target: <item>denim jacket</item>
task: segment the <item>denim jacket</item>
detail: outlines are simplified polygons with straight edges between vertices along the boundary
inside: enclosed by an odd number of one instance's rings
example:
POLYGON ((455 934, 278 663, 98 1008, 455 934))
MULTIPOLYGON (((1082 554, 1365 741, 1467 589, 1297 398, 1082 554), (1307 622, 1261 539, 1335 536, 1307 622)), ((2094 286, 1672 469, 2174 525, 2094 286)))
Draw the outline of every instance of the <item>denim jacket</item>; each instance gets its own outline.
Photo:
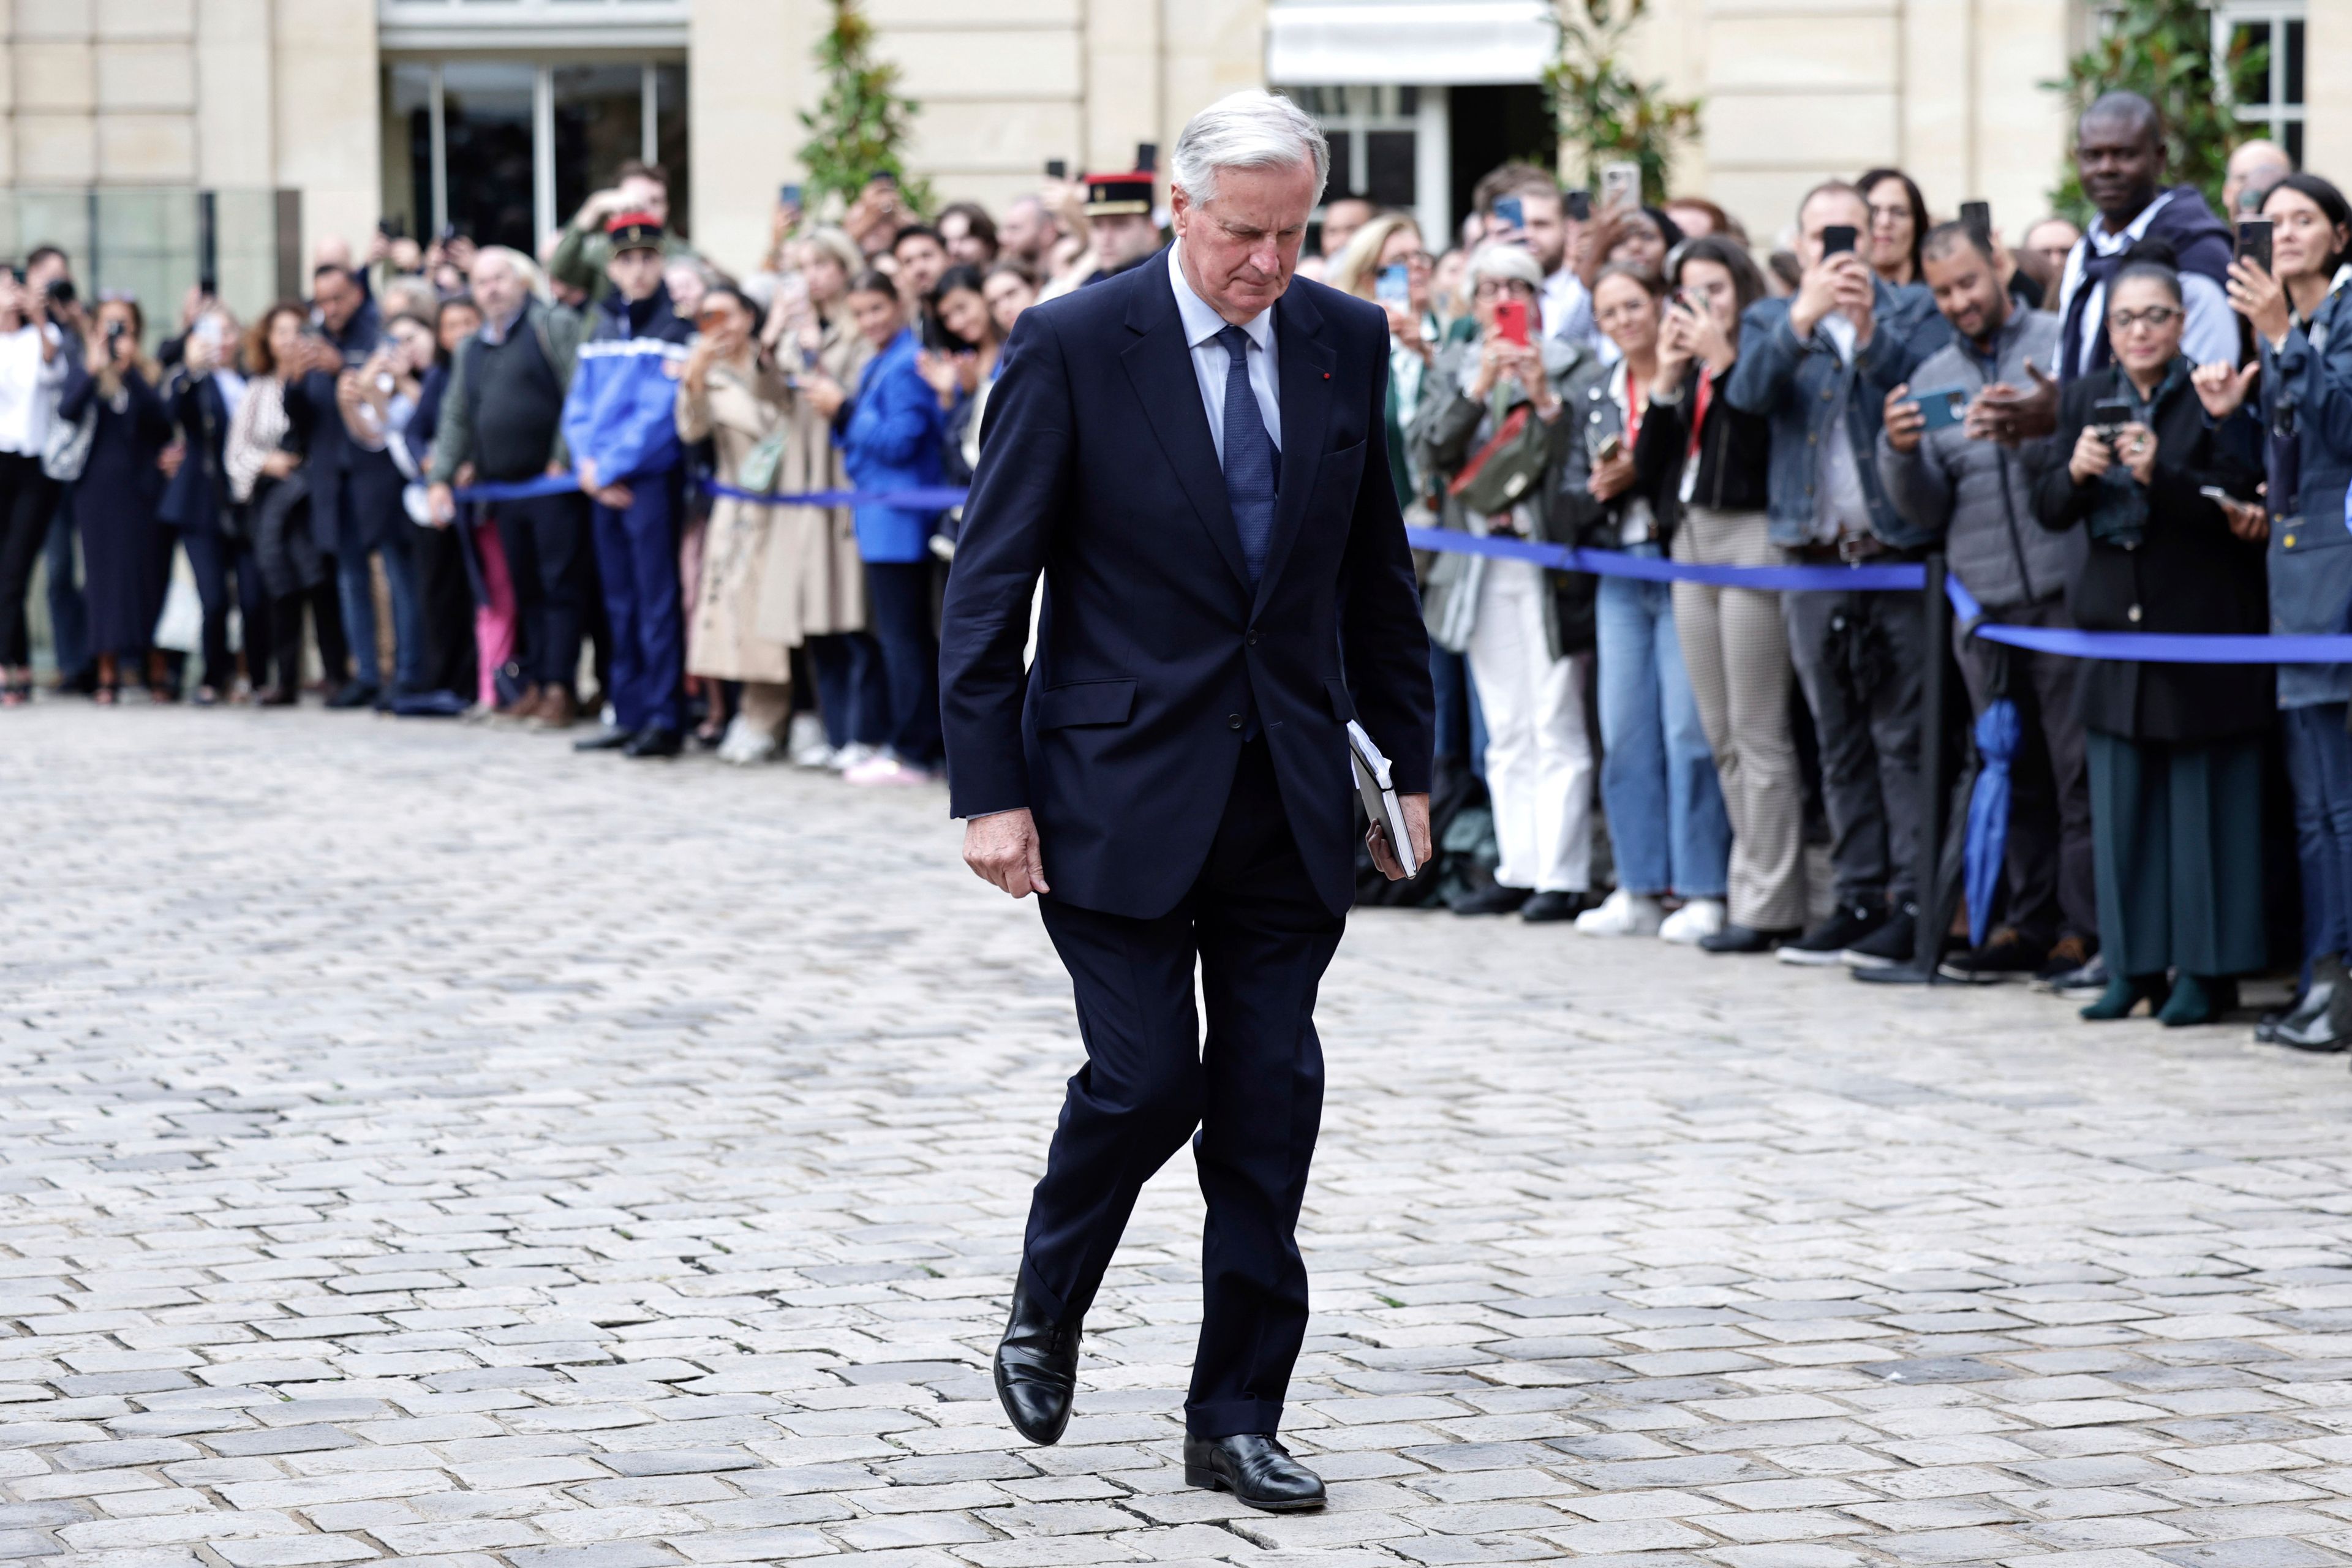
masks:
MULTIPOLYGON (((2337 634, 2352 628, 2352 526, 2347 526, 2347 490, 2352 484, 2352 280, 2340 273, 2336 286, 2315 313, 2309 327, 2293 326, 2279 350, 2258 342, 2263 364, 2261 417, 2267 437, 2293 442, 2299 474, 2293 503, 2280 492, 2279 474, 2272 475, 2273 511, 2292 505, 2292 515, 2273 515, 2267 550, 2272 630, 2279 634, 2337 634)), ((2277 698, 2282 708, 2344 700, 2352 696, 2352 665, 2281 665, 2277 698)))
POLYGON ((1874 461, 1885 398, 1924 357, 1950 342, 1951 331, 1925 287, 1874 282, 1874 331, 1849 366, 1819 329, 1801 343, 1791 331, 1788 299, 1767 299, 1751 305, 1741 318, 1739 357, 1724 392, 1732 405, 1771 420, 1772 438, 1769 468, 1769 533, 1774 543, 1791 548, 1807 544, 1816 518, 1820 443, 1828 438, 1850 441, 1874 531, 1889 547, 1914 548, 1932 542, 1937 531, 1910 524, 1894 509, 1874 461), (1846 428, 1835 431, 1830 420, 1843 390, 1846 428))

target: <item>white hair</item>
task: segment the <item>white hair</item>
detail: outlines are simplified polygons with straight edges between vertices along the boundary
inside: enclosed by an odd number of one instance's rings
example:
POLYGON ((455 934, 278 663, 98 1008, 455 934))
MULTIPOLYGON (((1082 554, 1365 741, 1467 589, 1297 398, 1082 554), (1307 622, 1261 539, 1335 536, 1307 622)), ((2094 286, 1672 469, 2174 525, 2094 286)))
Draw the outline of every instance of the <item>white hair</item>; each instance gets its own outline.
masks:
POLYGON ((542 298, 548 297, 548 287, 544 274, 533 258, 520 251, 506 246, 495 245, 477 247, 475 263, 478 267, 481 260, 493 258, 505 261, 528 291, 542 298))
POLYGON ((1288 99, 1254 88, 1234 92, 1199 111, 1187 123, 1173 147, 1172 181, 1198 204, 1215 200, 1217 173, 1229 168, 1262 169, 1311 166, 1316 184, 1315 201, 1319 202, 1328 175, 1330 157, 1328 141, 1318 123, 1288 99))

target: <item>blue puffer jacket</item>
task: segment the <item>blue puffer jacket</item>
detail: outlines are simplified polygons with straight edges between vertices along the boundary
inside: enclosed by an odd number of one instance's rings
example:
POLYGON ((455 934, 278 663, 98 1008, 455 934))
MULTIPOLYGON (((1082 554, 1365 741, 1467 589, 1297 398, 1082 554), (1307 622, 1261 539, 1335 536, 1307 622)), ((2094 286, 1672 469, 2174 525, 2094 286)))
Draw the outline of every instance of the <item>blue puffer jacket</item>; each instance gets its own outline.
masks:
MULTIPOLYGON (((866 366, 853 401, 844 411, 839 439, 847 473, 859 491, 884 492, 940 486, 944 420, 934 392, 917 369, 918 338, 911 327, 903 331, 866 366)), ((852 514, 862 559, 886 563, 926 561, 938 511, 859 504, 852 514)))
MULTIPOLYGON (((2288 500, 2274 461, 2271 477, 2272 525, 2267 556, 2272 630, 2279 634, 2337 634, 2352 629, 2352 522, 2347 522, 2347 488, 2352 488, 2352 268, 2343 269, 2306 330, 2294 326, 2278 350, 2261 341, 2263 422, 2272 442, 2291 442, 2300 467, 2294 500, 2288 500)), ((2278 701, 2282 709, 2352 699, 2352 664, 2279 666, 2278 701)))
POLYGON ((573 459, 593 458, 598 481, 605 485, 669 471, 683 460, 675 416, 677 382, 694 328, 675 315, 666 288, 634 304, 614 292, 595 308, 589 341, 582 344, 562 417, 563 438, 573 459))
POLYGON ((1741 317, 1739 356, 1724 392, 1731 405, 1770 419, 1769 533, 1774 543, 1791 548, 1807 543, 1816 518, 1820 444, 1832 437, 1850 440, 1874 533, 1890 547, 1913 548, 1931 542, 1937 531, 1910 525, 1896 512, 1882 483, 1874 458, 1885 396, 1922 359, 1950 342, 1951 331, 1927 289, 1915 285, 1894 287, 1874 279, 1874 334, 1848 366, 1820 329, 1801 343, 1790 328, 1789 300, 1772 298, 1753 303, 1741 317), (1845 395, 1845 430, 1834 432, 1830 422, 1842 383, 1845 395))

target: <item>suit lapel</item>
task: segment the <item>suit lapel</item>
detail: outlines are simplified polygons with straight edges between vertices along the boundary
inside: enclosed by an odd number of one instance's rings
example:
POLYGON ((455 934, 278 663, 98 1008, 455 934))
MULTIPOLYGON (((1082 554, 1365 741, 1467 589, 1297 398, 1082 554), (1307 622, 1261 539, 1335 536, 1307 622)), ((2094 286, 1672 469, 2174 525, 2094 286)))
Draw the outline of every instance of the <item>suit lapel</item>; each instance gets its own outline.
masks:
POLYGON ((1247 567, 1232 514, 1189 347, 1163 259, 1143 264, 1147 274, 1129 308, 1126 325, 1138 335, 1120 356, 1153 432, 1205 532, 1242 585, 1248 586, 1247 567))
POLYGON ((1295 541, 1320 465, 1333 395, 1335 355, 1321 339, 1322 319, 1304 290, 1293 285, 1275 305, 1282 431, 1279 490, 1274 528, 1256 600, 1262 609, 1295 541))

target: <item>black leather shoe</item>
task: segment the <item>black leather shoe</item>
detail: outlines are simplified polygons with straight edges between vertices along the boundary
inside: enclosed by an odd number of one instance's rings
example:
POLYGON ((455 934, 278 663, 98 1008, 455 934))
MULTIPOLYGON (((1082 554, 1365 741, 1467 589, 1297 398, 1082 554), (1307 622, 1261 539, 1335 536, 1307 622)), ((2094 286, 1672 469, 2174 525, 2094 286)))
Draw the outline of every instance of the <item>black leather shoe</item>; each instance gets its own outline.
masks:
POLYGON ((344 684, 327 699, 325 705, 328 709, 341 710, 371 707, 375 702, 380 693, 378 688, 354 679, 344 684))
POLYGON ((1522 921, 1538 923, 1571 921, 1581 911, 1584 903, 1580 894, 1564 891, 1542 891, 1535 894, 1522 904, 1518 912, 1522 921))
POLYGON ((623 748, 624 755, 633 759, 677 757, 683 750, 683 738, 677 731, 663 727, 648 727, 628 741, 623 748))
POLYGON ((1506 914, 1517 911, 1531 898, 1531 889, 1507 887, 1498 884, 1490 884, 1486 888, 1455 899, 1449 904, 1454 912, 1462 915, 1506 914))
POLYGON ((1769 931, 1727 922, 1721 930, 1700 939, 1697 944, 1702 951, 1714 953, 1746 954, 1769 953, 1784 941, 1793 938, 1797 933, 1792 931, 1769 931))
POLYGON ((619 728, 604 728, 589 736, 573 742, 573 751, 582 752, 622 750, 629 745, 635 738, 632 732, 619 728))
POLYGON ((1320 1510, 1327 1502, 1323 1480, 1289 1456, 1277 1438, 1268 1435, 1248 1434, 1207 1439, 1186 1436, 1183 1449, 1187 1485, 1229 1492, 1245 1505, 1263 1511, 1287 1512, 1320 1510))
POLYGON ((1016 1430, 1034 1444, 1051 1445, 1058 1441, 1070 1417, 1083 1322, 1055 1324, 1028 1295, 1024 1282, 1016 1281, 1008 1326, 993 1357, 994 1384, 1002 1405, 1016 1430))

